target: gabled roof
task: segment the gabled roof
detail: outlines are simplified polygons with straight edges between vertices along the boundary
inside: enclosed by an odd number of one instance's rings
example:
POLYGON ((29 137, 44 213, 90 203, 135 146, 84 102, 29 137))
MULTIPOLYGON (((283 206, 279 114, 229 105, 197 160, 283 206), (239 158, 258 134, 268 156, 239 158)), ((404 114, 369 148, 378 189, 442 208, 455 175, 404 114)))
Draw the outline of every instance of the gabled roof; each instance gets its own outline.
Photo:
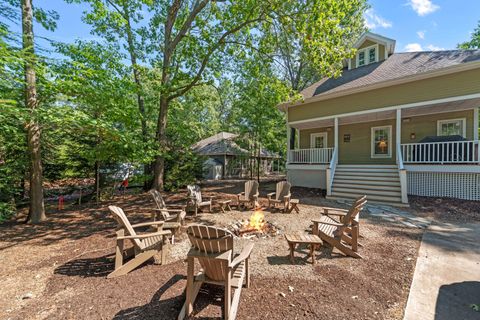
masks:
POLYGON ((237 145, 234 141, 230 140, 221 140, 219 141, 215 141, 203 146, 199 147, 193 148, 193 151, 198 154, 204 156, 232 155, 234 156, 245 155, 249 155, 248 151, 244 149, 237 145))
POLYGON ((332 78, 324 78, 301 92, 302 95, 306 100, 313 97, 319 97, 333 93, 341 94, 342 90, 347 92, 351 89, 373 86, 380 83, 426 73, 434 71, 480 61, 480 50, 453 50, 449 51, 414 52, 404 53, 396 53, 392 55, 386 60, 349 70, 345 69, 341 77, 336 79, 332 78))
POLYGON ((227 140, 231 140, 239 136, 237 135, 239 134, 235 134, 227 132, 221 132, 219 133, 204 139, 198 142, 191 146, 192 149, 196 149, 201 148, 211 143, 220 142, 218 141, 227 140))
POLYGON ((362 35, 357 41, 354 45, 354 48, 358 48, 367 40, 369 40, 383 45, 386 47, 389 54, 393 54, 395 50, 395 46, 396 42, 394 39, 388 38, 381 35, 370 32, 366 32, 362 34, 362 35))

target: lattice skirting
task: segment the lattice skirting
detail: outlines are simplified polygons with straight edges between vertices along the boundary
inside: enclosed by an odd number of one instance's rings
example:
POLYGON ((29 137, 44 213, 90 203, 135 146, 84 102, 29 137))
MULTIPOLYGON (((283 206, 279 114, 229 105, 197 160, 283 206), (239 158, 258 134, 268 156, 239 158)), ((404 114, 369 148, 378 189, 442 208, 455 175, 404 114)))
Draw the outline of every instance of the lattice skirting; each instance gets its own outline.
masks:
POLYGON ((407 172, 408 194, 412 195, 436 197, 446 197, 470 200, 475 200, 480 201, 480 173, 449 173, 427 172, 407 172))

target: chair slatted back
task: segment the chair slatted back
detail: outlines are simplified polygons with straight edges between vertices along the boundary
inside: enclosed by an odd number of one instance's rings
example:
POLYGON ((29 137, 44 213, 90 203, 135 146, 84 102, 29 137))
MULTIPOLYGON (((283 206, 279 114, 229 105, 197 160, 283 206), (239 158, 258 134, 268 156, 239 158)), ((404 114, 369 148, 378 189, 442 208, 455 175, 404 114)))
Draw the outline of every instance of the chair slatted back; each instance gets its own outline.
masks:
POLYGON ((231 251, 230 256, 228 261, 207 257, 200 257, 198 259, 207 277, 216 281, 222 281, 226 279, 228 265, 233 256, 233 235, 230 231, 216 227, 201 225, 190 225, 187 230, 187 234, 193 247, 198 250, 205 253, 221 253, 231 251))
MULTIPOLYGON (((167 209, 167 207, 161 194, 158 190, 153 189, 148 192, 152 195, 152 196, 159 210, 160 209, 167 209)), ((161 213, 164 219, 166 220, 170 218, 170 214, 166 211, 161 211, 161 213)))
POLYGON ((276 198, 274 199, 279 200, 283 200, 284 197, 289 195, 290 194, 291 184, 287 181, 281 181, 276 184, 276 192, 275 194, 276 198))
POLYGON ((201 203, 202 201, 201 189, 200 188, 198 185, 188 185, 187 187, 188 193, 188 197, 193 200, 197 202, 197 203, 201 203))
MULTIPOLYGON (((136 233, 129 221, 124 212, 120 207, 114 206, 109 206, 108 208, 112 213, 120 228, 125 230, 126 235, 134 236, 137 234, 136 233)), ((141 240, 137 239, 133 239, 134 244, 141 248, 143 247, 143 244, 141 240)))
POLYGON ((362 211, 367 202, 366 196, 362 196, 362 197, 357 198, 350 209, 346 215, 343 220, 343 226, 339 227, 337 230, 336 234, 337 236, 341 236, 346 228, 350 225, 352 220, 358 221, 358 216, 361 211, 362 211))
POLYGON ((259 185, 257 181, 253 180, 252 180, 245 182, 245 198, 249 200, 253 200, 253 197, 258 193, 258 189, 259 185))

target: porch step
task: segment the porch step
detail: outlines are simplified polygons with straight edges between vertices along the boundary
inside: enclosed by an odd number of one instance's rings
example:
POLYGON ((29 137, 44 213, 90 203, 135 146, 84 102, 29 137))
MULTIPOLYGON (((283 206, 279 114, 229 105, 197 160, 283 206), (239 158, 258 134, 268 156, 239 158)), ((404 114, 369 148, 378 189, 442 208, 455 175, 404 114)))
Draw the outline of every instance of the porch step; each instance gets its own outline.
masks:
POLYGON ((369 184, 368 182, 358 181, 353 181, 350 183, 346 183, 338 181, 339 182, 334 185, 335 188, 343 188, 341 189, 349 188, 359 190, 371 190, 392 191, 398 191, 400 188, 400 184, 393 183, 389 185, 384 184, 380 185, 376 184, 376 185, 369 184))
POLYGON ((354 180, 367 181, 392 182, 399 182, 399 178, 398 173, 396 175, 378 176, 373 176, 369 174, 357 175, 353 175, 337 172, 336 171, 334 176, 335 180, 345 180, 349 181, 354 180))
POLYGON ((397 205, 404 205, 401 201, 401 187, 397 165, 338 165, 334 174, 334 179, 332 187, 332 194, 327 198, 340 199, 353 199, 363 195, 367 195, 369 201, 397 205))

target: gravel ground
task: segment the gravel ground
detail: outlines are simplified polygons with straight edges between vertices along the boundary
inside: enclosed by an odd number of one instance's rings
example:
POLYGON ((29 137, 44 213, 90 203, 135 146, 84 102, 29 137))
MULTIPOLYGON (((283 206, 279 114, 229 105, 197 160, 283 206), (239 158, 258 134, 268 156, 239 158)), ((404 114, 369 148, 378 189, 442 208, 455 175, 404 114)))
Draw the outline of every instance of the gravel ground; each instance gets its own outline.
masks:
MULTIPOLYGON (((184 233, 177 237, 176 244, 170 247, 169 263, 165 265, 146 264, 125 276, 106 280, 106 276, 113 268, 114 231, 115 223, 106 209, 108 202, 98 207, 86 205, 81 206, 73 205, 60 212, 48 207, 49 220, 37 226, 26 225, 13 221, 0 226, 0 275, 2 291, 0 291, 0 319, 175 319, 184 301, 186 266, 184 259, 190 244, 184 233)), ((365 259, 348 258, 325 247, 318 252, 316 267, 306 260, 307 249, 300 247, 295 254, 297 263, 293 266, 288 259, 288 247, 282 234, 271 238, 235 241, 235 251, 239 253, 245 242, 254 241, 255 245, 251 259, 252 287, 243 290, 237 319, 401 319, 409 290, 422 231, 375 218, 362 213, 360 234, 363 247, 359 250, 365 259)), ((301 200, 300 214, 265 213, 265 219, 280 227, 282 232, 308 232, 312 218, 319 216, 321 206, 346 207, 338 203, 325 200, 319 191, 294 187, 293 196, 301 200)), ((194 319, 217 319, 221 316, 222 289, 214 286, 204 286, 195 304, 194 319)), ((133 223, 148 220, 153 203, 148 194, 118 196, 114 203, 124 208, 133 223)), ((196 218, 190 218, 189 222, 227 226, 236 220, 248 218, 252 211, 233 211, 225 213, 202 213, 196 218)), ((204 194, 234 199, 234 195, 241 190, 241 182, 226 182, 204 186, 204 194)), ((264 182, 261 186, 261 205, 265 206, 266 194, 274 189, 274 183, 264 182)), ((183 201, 182 193, 169 196, 167 202, 176 203, 183 201)), ((422 208, 412 208, 411 213, 418 209, 420 216, 422 208)))

